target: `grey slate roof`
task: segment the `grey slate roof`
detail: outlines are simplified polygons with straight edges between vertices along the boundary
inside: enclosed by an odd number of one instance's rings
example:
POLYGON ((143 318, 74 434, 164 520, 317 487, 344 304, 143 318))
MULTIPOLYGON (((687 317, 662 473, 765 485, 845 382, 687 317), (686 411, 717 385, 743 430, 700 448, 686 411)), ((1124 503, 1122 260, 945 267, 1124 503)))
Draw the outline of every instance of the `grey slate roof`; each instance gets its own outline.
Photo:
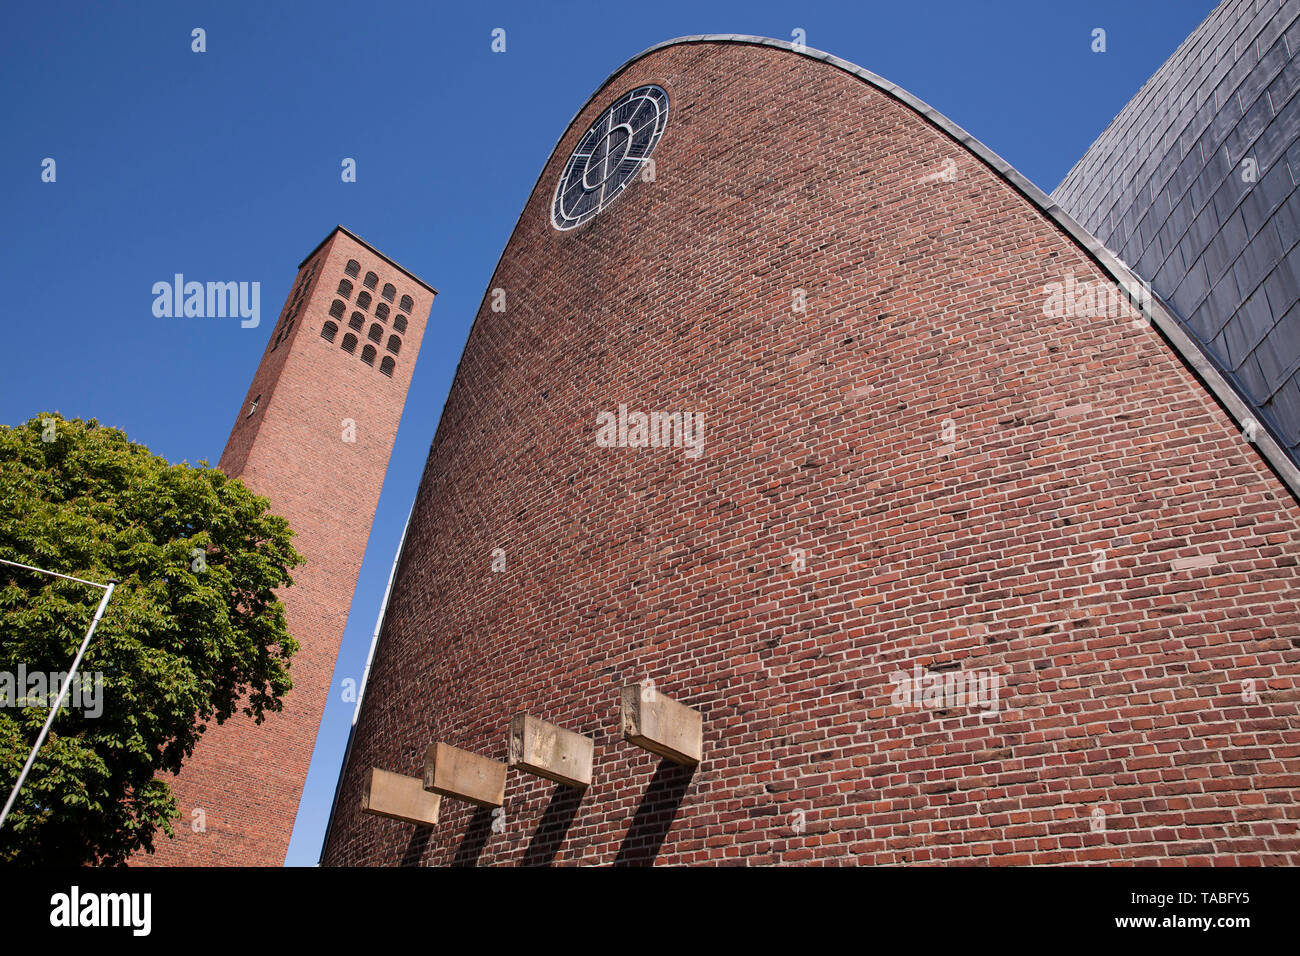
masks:
POLYGON ((1251 406, 1296 464, 1300 459, 1300 181, 1300 0, 1224 0, 1141 88, 1053 192, 1052 198, 1086 229, 1152 285, 1198 345, 1251 406), (1251 181, 1246 163, 1252 159, 1258 175, 1251 181))

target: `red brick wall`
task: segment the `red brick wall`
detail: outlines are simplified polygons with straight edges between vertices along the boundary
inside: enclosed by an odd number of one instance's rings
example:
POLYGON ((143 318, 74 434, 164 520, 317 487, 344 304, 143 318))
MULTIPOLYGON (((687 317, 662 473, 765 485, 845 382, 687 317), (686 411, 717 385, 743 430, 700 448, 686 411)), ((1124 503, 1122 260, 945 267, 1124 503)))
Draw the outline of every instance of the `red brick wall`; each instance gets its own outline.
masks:
POLYGON ((287 317, 289 301, 269 334, 267 349, 239 412, 219 467, 270 499, 272 511, 285 517, 296 534, 294 545, 306 560, 294 573, 294 586, 282 591, 289 631, 302 647, 290 665, 294 686, 282 711, 258 726, 244 716, 210 728, 173 784, 182 813, 175 841, 159 837, 155 856, 138 856, 134 862, 173 865, 281 865, 284 860, 366 544, 434 293, 343 232, 336 231, 304 266, 321 261, 287 337, 273 347, 287 317), (415 300, 391 379, 360 361, 361 348, 368 340, 362 332, 355 355, 341 350, 340 343, 367 270, 380 276, 364 328, 368 329, 384 282, 393 282, 398 292, 383 337, 386 344, 402 293, 415 300), (333 345, 319 336, 349 259, 358 260, 360 267, 333 345), (194 808, 204 810, 206 831, 193 832, 194 808), (345 418, 355 422, 355 442, 344 441, 345 418), (249 417, 250 402, 260 395, 257 411, 249 417))
POLYGON ((1047 284, 1107 278, 1081 248, 975 157, 884 93, 833 66, 777 49, 713 43, 671 46, 638 59, 583 110, 546 166, 490 284, 507 291, 507 313, 481 308, 430 453, 324 856, 326 864, 1152 862, 1299 863, 1300 728, 1296 716, 1300 631, 1300 507, 1158 334, 1114 318, 1045 317, 1047 284), (522 710, 596 739, 595 782, 580 800, 512 769, 502 833, 480 812, 448 799, 430 831, 361 814, 358 801, 366 767, 416 775, 434 739, 504 760, 509 717, 522 710), (562 165, 587 126, 622 92, 653 81, 672 98, 654 183, 639 182, 589 225, 565 234, 549 226, 549 205, 562 165), (693 776, 621 741, 618 688, 645 679, 704 714, 705 759, 693 776), (995 672, 1003 685, 996 717, 894 706, 891 676, 917 666, 995 672), (596 414, 619 406, 705 413, 705 454, 596 447, 596 414), (807 289, 807 311, 792 312, 792 289, 807 289), (490 571, 495 547, 507 551, 507 571, 490 571), (929 179, 954 160, 956 180, 929 179))

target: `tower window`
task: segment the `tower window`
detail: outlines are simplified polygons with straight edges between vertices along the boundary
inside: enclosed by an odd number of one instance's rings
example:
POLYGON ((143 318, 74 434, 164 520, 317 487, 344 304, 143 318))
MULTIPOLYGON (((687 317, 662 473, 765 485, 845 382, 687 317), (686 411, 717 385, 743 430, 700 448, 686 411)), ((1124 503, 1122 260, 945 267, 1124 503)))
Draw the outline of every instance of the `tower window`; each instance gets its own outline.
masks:
POLYGON ((396 293, 395 286, 390 283, 386 283, 383 287, 381 294, 384 299, 390 302, 393 301, 396 293))
POLYGON ((394 318, 394 327, 397 332, 401 333, 405 333, 407 329, 407 316, 399 314, 394 318))
POLYGON ((382 321, 386 321, 389 315, 390 310, 388 305, 381 302, 375 306, 374 313, 376 318, 382 321))
POLYGON ((342 349, 349 353, 354 353, 357 345, 357 338, 353 333, 348 333, 343 338, 341 344, 342 349))
POLYGON ((392 377, 395 366, 394 358, 386 356, 382 361, 380 367, 380 372, 386 376, 392 377))
POLYGON ((359 263, 355 260, 349 259, 345 267, 345 271, 348 276, 355 278, 359 275, 360 268, 359 263))
POLYGON ((358 312, 353 312, 348 325, 354 330, 359 331, 363 328, 364 322, 364 317, 362 313, 358 312))
POLYGON ((246 417, 251 417, 256 411, 260 402, 260 394, 251 401, 246 417))
POLYGON ((321 337, 326 340, 332 343, 335 339, 338 329, 338 325, 333 322, 327 321, 323 326, 321 332, 321 337))
POLYGON ((378 283, 378 276, 373 272, 368 272, 364 279, 364 284, 366 288, 373 290, 375 289, 378 283))
POLYGON ((345 279, 340 281, 337 292, 337 294, 346 298, 350 297, 353 290, 353 284, 345 279))
POLYGON ((390 335, 388 339, 386 347, 388 351, 395 354, 399 353, 401 345, 401 339, 396 335, 390 335))
POLYGON ((407 295, 403 295, 400 300, 399 307, 403 312, 411 312, 413 309, 413 300, 411 296, 407 295))
POLYGON ((345 310, 345 303, 341 300, 336 299, 332 302, 329 313, 332 317, 338 318, 342 318, 345 310))
POLYGON ((371 345, 367 344, 364 348, 361 357, 362 361, 369 365, 373 366, 377 352, 375 348, 371 345))
POLYGON ((372 297, 369 293, 362 291, 357 297, 356 303, 359 308, 368 309, 372 301, 372 297))
POLYGON ((371 341, 378 342, 382 341, 383 328, 378 324, 373 324, 368 331, 368 337, 371 341))

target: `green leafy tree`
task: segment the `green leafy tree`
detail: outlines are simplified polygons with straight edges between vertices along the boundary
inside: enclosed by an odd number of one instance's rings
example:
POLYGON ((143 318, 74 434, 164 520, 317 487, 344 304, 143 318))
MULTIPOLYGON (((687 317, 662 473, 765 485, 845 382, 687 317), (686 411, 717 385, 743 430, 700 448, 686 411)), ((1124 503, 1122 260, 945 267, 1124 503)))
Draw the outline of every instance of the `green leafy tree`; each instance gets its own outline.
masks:
MULTIPOLYGON (((170 464, 116 430, 47 413, 14 428, 0 426, 0 557, 100 582, 120 581, 83 661, 87 693, 82 706, 60 712, 6 823, 0 830, 0 862, 19 865, 120 864, 139 849, 151 850, 159 828, 171 837, 178 806, 163 773, 178 773, 211 720, 262 719, 278 709, 291 686, 289 663, 298 646, 286 630, 284 610, 274 590, 291 584, 290 570, 303 561, 291 544, 292 533, 285 519, 268 512, 269 502, 213 467, 170 464), (96 706, 88 708, 94 674, 102 674, 103 688, 96 706)), ((67 672, 103 593, 85 585, 0 565, 0 674, 67 672)), ((47 716, 49 704, 20 698, 0 707, 0 800, 6 799, 47 716)))

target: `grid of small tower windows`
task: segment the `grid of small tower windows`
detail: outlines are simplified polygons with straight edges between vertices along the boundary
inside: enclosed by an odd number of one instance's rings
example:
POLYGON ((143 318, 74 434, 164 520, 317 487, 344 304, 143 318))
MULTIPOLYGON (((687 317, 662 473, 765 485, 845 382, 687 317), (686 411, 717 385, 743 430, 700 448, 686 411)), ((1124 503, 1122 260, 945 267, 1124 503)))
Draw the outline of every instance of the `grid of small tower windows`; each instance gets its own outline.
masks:
POLYGON ((395 369, 395 358, 401 350, 401 335, 407 331, 408 314, 414 307, 413 297, 404 293, 399 299, 395 284, 385 282, 380 289, 378 274, 369 270, 362 278, 360 264, 355 260, 347 260, 344 278, 340 280, 326 320, 321 329, 321 339, 334 344, 345 315, 352 308, 347 324, 348 330, 338 343, 343 351, 355 355, 363 332, 369 341, 360 349, 360 360, 373 368, 381 345, 386 353, 379 362, 379 372, 391 378, 395 369), (373 306, 372 290, 379 290, 381 301, 373 306), (354 296, 356 278, 364 288, 354 296), (391 316, 393 334, 385 334, 391 316), (390 304, 395 301, 400 312, 393 313, 390 304))
POLYGON ((319 262, 318 258, 307 268, 301 271, 293 291, 290 296, 279 324, 271 340, 269 351, 275 351, 278 347, 289 335, 293 328, 296 319, 301 309, 303 300, 314 278, 319 262))

